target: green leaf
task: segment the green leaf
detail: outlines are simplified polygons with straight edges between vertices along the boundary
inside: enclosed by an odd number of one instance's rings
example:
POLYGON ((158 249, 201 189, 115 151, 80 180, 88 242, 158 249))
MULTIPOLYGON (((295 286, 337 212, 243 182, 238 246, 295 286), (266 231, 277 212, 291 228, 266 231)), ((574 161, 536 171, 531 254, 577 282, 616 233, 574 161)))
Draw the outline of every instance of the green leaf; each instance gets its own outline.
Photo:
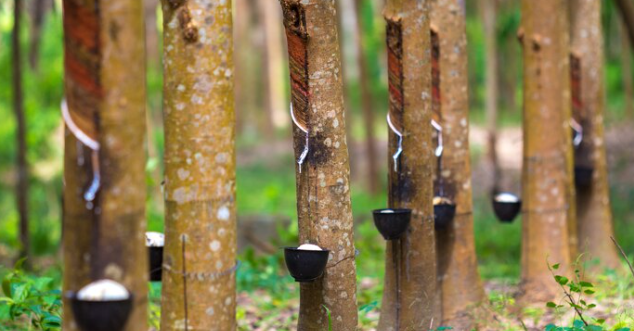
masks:
POLYGON ((580 320, 574 320, 573 322, 573 326, 576 328, 583 328, 585 325, 585 323, 580 320))
POLYGON ((596 292, 592 290, 585 290, 584 293, 590 295, 594 294, 596 292))
POLYGON ((560 265, 560 263, 558 263, 553 265, 552 264, 552 269, 557 270, 559 269, 560 265))
POLYGON ((549 302, 545 305, 549 308, 556 308, 557 306, 558 305, 553 302, 549 302))
POLYGON ((589 309, 591 309, 596 307, 596 304, 590 304, 586 307, 589 309))
POLYGON ((565 285, 568 283, 569 279, 563 276, 557 275, 556 274, 555 279, 560 285, 565 285))
POLYGON ((16 271, 23 270, 23 266, 27 258, 26 257, 22 257, 24 258, 20 258, 14 265, 14 268, 16 271))
POLYGON ((585 287, 593 287, 593 284, 589 282, 588 282, 583 281, 579 283, 580 286, 585 287))
POLYGON ((587 331, 603 331, 603 327, 595 325, 589 325, 584 329, 587 331))
POLYGON ((5 295, 6 296, 10 298, 12 297, 11 284, 11 278, 8 274, 2 281, 2 290, 5 295))
POLYGON ((15 286, 14 285, 13 292, 13 298, 14 298, 16 302, 23 302, 28 297, 29 293, 30 286, 26 284, 19 284, 15 286))

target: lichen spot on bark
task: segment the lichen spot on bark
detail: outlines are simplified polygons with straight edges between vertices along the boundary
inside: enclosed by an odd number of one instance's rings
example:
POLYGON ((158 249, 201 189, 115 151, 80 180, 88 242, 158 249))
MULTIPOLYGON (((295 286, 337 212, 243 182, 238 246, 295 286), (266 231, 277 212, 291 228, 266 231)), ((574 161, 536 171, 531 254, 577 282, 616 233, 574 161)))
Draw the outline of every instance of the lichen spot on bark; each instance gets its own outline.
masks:
POLYGON ((230 212, 228 208, 225 206, 223 206, 219 208, 217 212, 217 218, 222 221, 226 221, 229 220, 230 216, 230 212))
POLYGON ((214 251, 214 252, 219 250, 221 246, 220 242, 217 240, 215 240, 211 242, 210 247, 211 250, 214 251))

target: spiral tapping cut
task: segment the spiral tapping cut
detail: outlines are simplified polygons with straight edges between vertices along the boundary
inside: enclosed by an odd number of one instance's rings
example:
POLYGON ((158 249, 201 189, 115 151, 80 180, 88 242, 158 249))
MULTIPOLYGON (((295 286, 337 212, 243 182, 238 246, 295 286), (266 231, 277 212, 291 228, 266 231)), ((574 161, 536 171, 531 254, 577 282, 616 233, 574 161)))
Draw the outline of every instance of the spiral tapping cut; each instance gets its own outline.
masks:
POLYGON ((394 166, 394 172, 398 171, 398 159, 402 153, 403 151, 402 146, 403 140, 403 136, 401 132, 397 130, 391 121, 389 112, 387 115, 387 121, 388 125, 393 132, 398 136, 398 144, 397 151, 392 155, 394 166))
POLYGON ((93 178, 89 187, 83 196, 86 201, 91 202, 95 199, 96 195, 100 188, 101 184, 100 177, 99 153, 100 146, 99 142, 90 137, 78 127, 72 119, 66 100, 64 99, 61 104, 62 117, 67 127, 81 143, 91 149, 91 155, 93 178))
POLYGON ((299 169, 299 173, 303 172, 302 171, 302 165, 306 158, 308 154, 309 150, 309 133, 308 129, 302 126, 297 120, 295 116, 293 110, 293 106, 291 102, 290 107, 290 113, 293 123, 301 130, 306 134, 305 139, 305 144, 304 148, 297 161, 297 162, 299 169))

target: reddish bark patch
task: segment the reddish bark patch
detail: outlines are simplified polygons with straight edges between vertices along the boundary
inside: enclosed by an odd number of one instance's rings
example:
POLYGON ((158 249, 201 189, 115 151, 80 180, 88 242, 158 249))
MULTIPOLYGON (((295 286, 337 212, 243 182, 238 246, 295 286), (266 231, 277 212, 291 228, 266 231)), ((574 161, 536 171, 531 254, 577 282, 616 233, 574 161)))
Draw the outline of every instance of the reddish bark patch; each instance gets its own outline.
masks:
POLYGON ((100 83, 100 59, 99 55, 100 51, 100 24, 99 11, 97 6, 85 7, 73 1, 64 1, 64 20, 65 42, 65 64, 67 79, 71 79, 80 88, 93 96, 101 98, 103 94, 100 83))
POLYGON ((440 83, 441 79, 440 74, 440 44, 438 31, 434 29, 431 29, 431 66, 432 88, 432 110, 435 115, 440 119, 441 115, 441 88, 440 83))
POLYGON ((304 9, 300 6, 295 4, 291 4, 287 7, 284 7, 284 21, 285 23, 288 47, 291 88, 291 97, 293 105, 293 111, 299 124, 309 130, 309 111, 310 97, 308 67, 308 36, 306 32, 306 25, 304 9))
POLYGON ((573 112, 573 117, 580 123, 584 118, 583 109, 583 105, 581 93, 581 78, 582 74, 581 61, 580 57, 574 54, 570 54, 570 72, 571 92, 573 112))
POLYGON ((402 24, 400 19, 394 19, 386 18, 387 24, 387 34, 386 38, 388 58, 388 76, 389 98, 389 109, 390 119, 393 125, 401 132, 403 132, 403 118, 404 102, 403 79, 403 62, 402 58, 403 54, 402 24))

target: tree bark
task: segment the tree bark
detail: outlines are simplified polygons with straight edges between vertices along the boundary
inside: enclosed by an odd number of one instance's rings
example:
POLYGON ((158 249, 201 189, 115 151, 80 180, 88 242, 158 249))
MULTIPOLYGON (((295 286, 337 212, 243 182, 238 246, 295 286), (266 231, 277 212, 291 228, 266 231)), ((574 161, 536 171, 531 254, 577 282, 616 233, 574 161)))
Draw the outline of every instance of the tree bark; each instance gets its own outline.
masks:
MULTIPOLYGON (((315 282, 300 284, 300 306, 298 330, 323 330, 328 328, 328 316, 325 307, 330 311, 333 330, 355 330, 357 326, 356 281, 355 253, 353 235, 353 222, 350 202, 348 149, 346 141, 345 120, 340 54, 334 1, 317 1, 281 0, 288 45, 291 82, 291 94, 294 112, 300 124, 309 131, 309 150, 305 163, 296 171, 299 230, 300 243, 313 243, 332 252, 323 277, 315 282)), ((306 141, 306 134, 295 125, 294 130, 294 147, 296 158, 302 154, 306 141)))
POLYGON ((161 59, 159 51, 159 44, 158 42, 159 34, 157 26, 157 8, 159 1, 157 0, 143 0, 144 6, 146 51, 148 66, 155 68, 159 67, 161 59))
POLYGON ((235 93, 235 109, 236 133, 239 137, 251 119, 248 113, 254 106, 254 93, 249 93, 254 90, 253 75, 249 73, 254 72, 253 67, 255 61, 251 60, 252 46, 250 43, 250 33, 252 26, 252 15, 249 0, 235 0, 233 11, 235 20, 234 29, 234 46, 237 51, 235 55, 235 84, 234 89, 235 93))
POLYGON ((572 155, 570 140, 570 94, 567 1, 562 0, 546 1, 522 0, 522 10, 524 73, 524 154, 522 182, 523 192, 522 257, 522 274, 520 303, 542 303, 554 299, 560 289, 547 268, 547 262, 552 264, 561 263, 563 273, 571 260, 568 230, 569 213, 571 202, 568 190, 574 185, 568 173, 568 165, 572 155))
POLYGON ((468 131, 468 113, 469 109, 468 92, 467 50, 465 9, 461 0, 435 0, 432 7, 432 22, 438 28, 439 78, 439 96, 441 125, 443 129, 444 151, 442 158, 443 169, 440 173, 441 178, 436 178, 437 184, 442 185, 445 196, 457 204, 456 215, 452 223, 443 229, 436 229, 436 239, 438 262, 438 275, 442 293, 442 307, 443 325, 449 325, 457 329, 470 329, 474 327, 475 314, 473 308, 481 303, 485 298, 483 289, 477 267, 473 222, 473 211, 468 131))
MULTIPOLYGON (((122 283, 134 295, 133 309, 125 331, 147 330, 147 250, 145 246, 145 153, 143 148, 145 135, 145 66, 143 8, 142 1, 111 0, 107 1, 90 1, 64 0, 65 59, 65 89, 70 117, 81 132, 100 144, 95 152, 76 139, 69 124, 65 139, 64 238, 64 290, 76 291, 90 282, 102 278, 108 278, 122 283), (84 198, 85 191, 97 173, 101 177, 99 190, 93 200, 84 198), (101 171, 90 171, 96 163, 101 171)), ((64 298, 64 330, 78 330, 68 302, 64 298)))
POLYGON ((29 56, 29 64, 32 70, 37 72, 39 68, 39 49, 41 41, 41 33, 45 18, 50 6, 53 6, 52 1, 44 0, 35 0, 31 5, 31 22, 29 56))
POLYGON ((13 108, 16 120, 16 168, 17 172, 16 195, 16 200, 19 217, 20 256, 30 258, 30 252, 29 221, 28 196, 28 186, 29 176, 28 165, 26 157, 27 150, 26 137, 26 120, 24 112, 23 92, 22 85, 23 81, 22 76, 22 56, 20 40, 22 26, 23 0, 14 0, 14 23, 12 35, 12 60, 13 108))
POLYGON ((634 47, 634 3, 630 0, 613 0, 615 1, 620 13, 630 39, 630 45, 634 47))
POLYGON ((234 148, 235 132, 234 117, 232 11, 231 2, 218 0, 192 1, 162 0, 164 19, 164 60, 165 164, 166 242, 163 267, 162 330, 236 330, 235 268, 236 260, 235 152, 234 148))
POLYGON ((433 194, 432 172, 433 166, 431 139, 431 75, 430 38, 429 1, 388 0, 384 13, 386 21, 389 95, 389 116, 396 129, 403 134, 402 152, 395 166, 392 156, 397 152, 399 137, 389 129, 388 168, 388 204, 390 208, 412 208, 412 217, 409 229, 401 239, 387 243, 384 289, 378 330, 406 330, 434 328, 440 324, 440 294, 437 287, 432 198, 433 194))
POLYGON ((485 34, 486 60, 486 98, 485 102, 488 137, 488 146, 487 150, 490 166, 492 170, 493 180, 490 192, 496 192, 500 190, 501 175, 496 148, 497 135, 496 137, 498 109, 498 98, 497 47, 496 24, 496 0, 485 0, 483 3, 483 17, 485 34))
MULTIPOLYGON (((346 136, 348 143, 349 155, 352 155, 349 158, 350 176, 352 182, 357 182, 360 177, 359 167, 360 163, 355 156, 358 155, 358 147, 353 135, 354 124, 356 122, 350 96, 351 87, 349 82, 350 80, 350 72, 347 68, 349 64, 347 63, 345 54, 346 34, 346 28, 344 22, 346 16, 346 3, 341 1, 336 1, 337 17, 337 28, 339 36, 338 40, 341 53, 342 69, 342 81, 343 89, 344 107, 346 110, 346 136)), ((355 34, 354 32, 350 34, 355 34)))
POLYGON ((365 0, 354 0, 355 9, 354 13, 356 26, 355 37, 355 43, 357 59, 357 64, 359 71, 359 83, 362 111, 365 131, 366 159, 367 172, 366 176, 369 190, 372 195, 378 194, 380 187, 378 180, 379 176, 378 161, 378 155, 375 140, 373 101, 370 89, 370 79, 368 73, 368 66, 363 45, 363 41, 364 31, 362 22, 361 9, 365 0))
POLYGON ((586 166, 594 169, 592 184, 588 187, 577 187, 577 203, 579 250, 584 253, 587 260, 598 258, 602 267, 616 268, 620 264, 618 254, 609 237, 614 235, 612 221, 607 174, 604 128, 603 122, 604 112, 603 59, 603 38, 601 22, 601 0, 574 0, 569 3, 571 26, 571 47, 579 62, 579 81, 580 93, 578 102, 573 102, 574 116, 583 127, 583 140, 575 153, 575 164, 579 166, 586 166))
POLYGON ((266 92, 265 97, 265 101, 273 132, 277 129, 286 127, 288 123, 288 104, 286 104, 284 94, 284 64, 282 32, 279 25, 279 21, 281 17, 280 9, 276 6, 274 1, 257 1, 260 19, 259 20, 263 28, 264 41, 263 45, 264 51, 263 81, 266 92))
POLYGON ((625 118, 629 120, 634 120, 634 87, 632 67, 631 65, 632 59, 632 51, 629 38, 628 38, 625 25, 623 22, 619 22, 620 27, 621 45, 620 51, 621 55, 622 71, 623 89, 625 101, 625 118))

